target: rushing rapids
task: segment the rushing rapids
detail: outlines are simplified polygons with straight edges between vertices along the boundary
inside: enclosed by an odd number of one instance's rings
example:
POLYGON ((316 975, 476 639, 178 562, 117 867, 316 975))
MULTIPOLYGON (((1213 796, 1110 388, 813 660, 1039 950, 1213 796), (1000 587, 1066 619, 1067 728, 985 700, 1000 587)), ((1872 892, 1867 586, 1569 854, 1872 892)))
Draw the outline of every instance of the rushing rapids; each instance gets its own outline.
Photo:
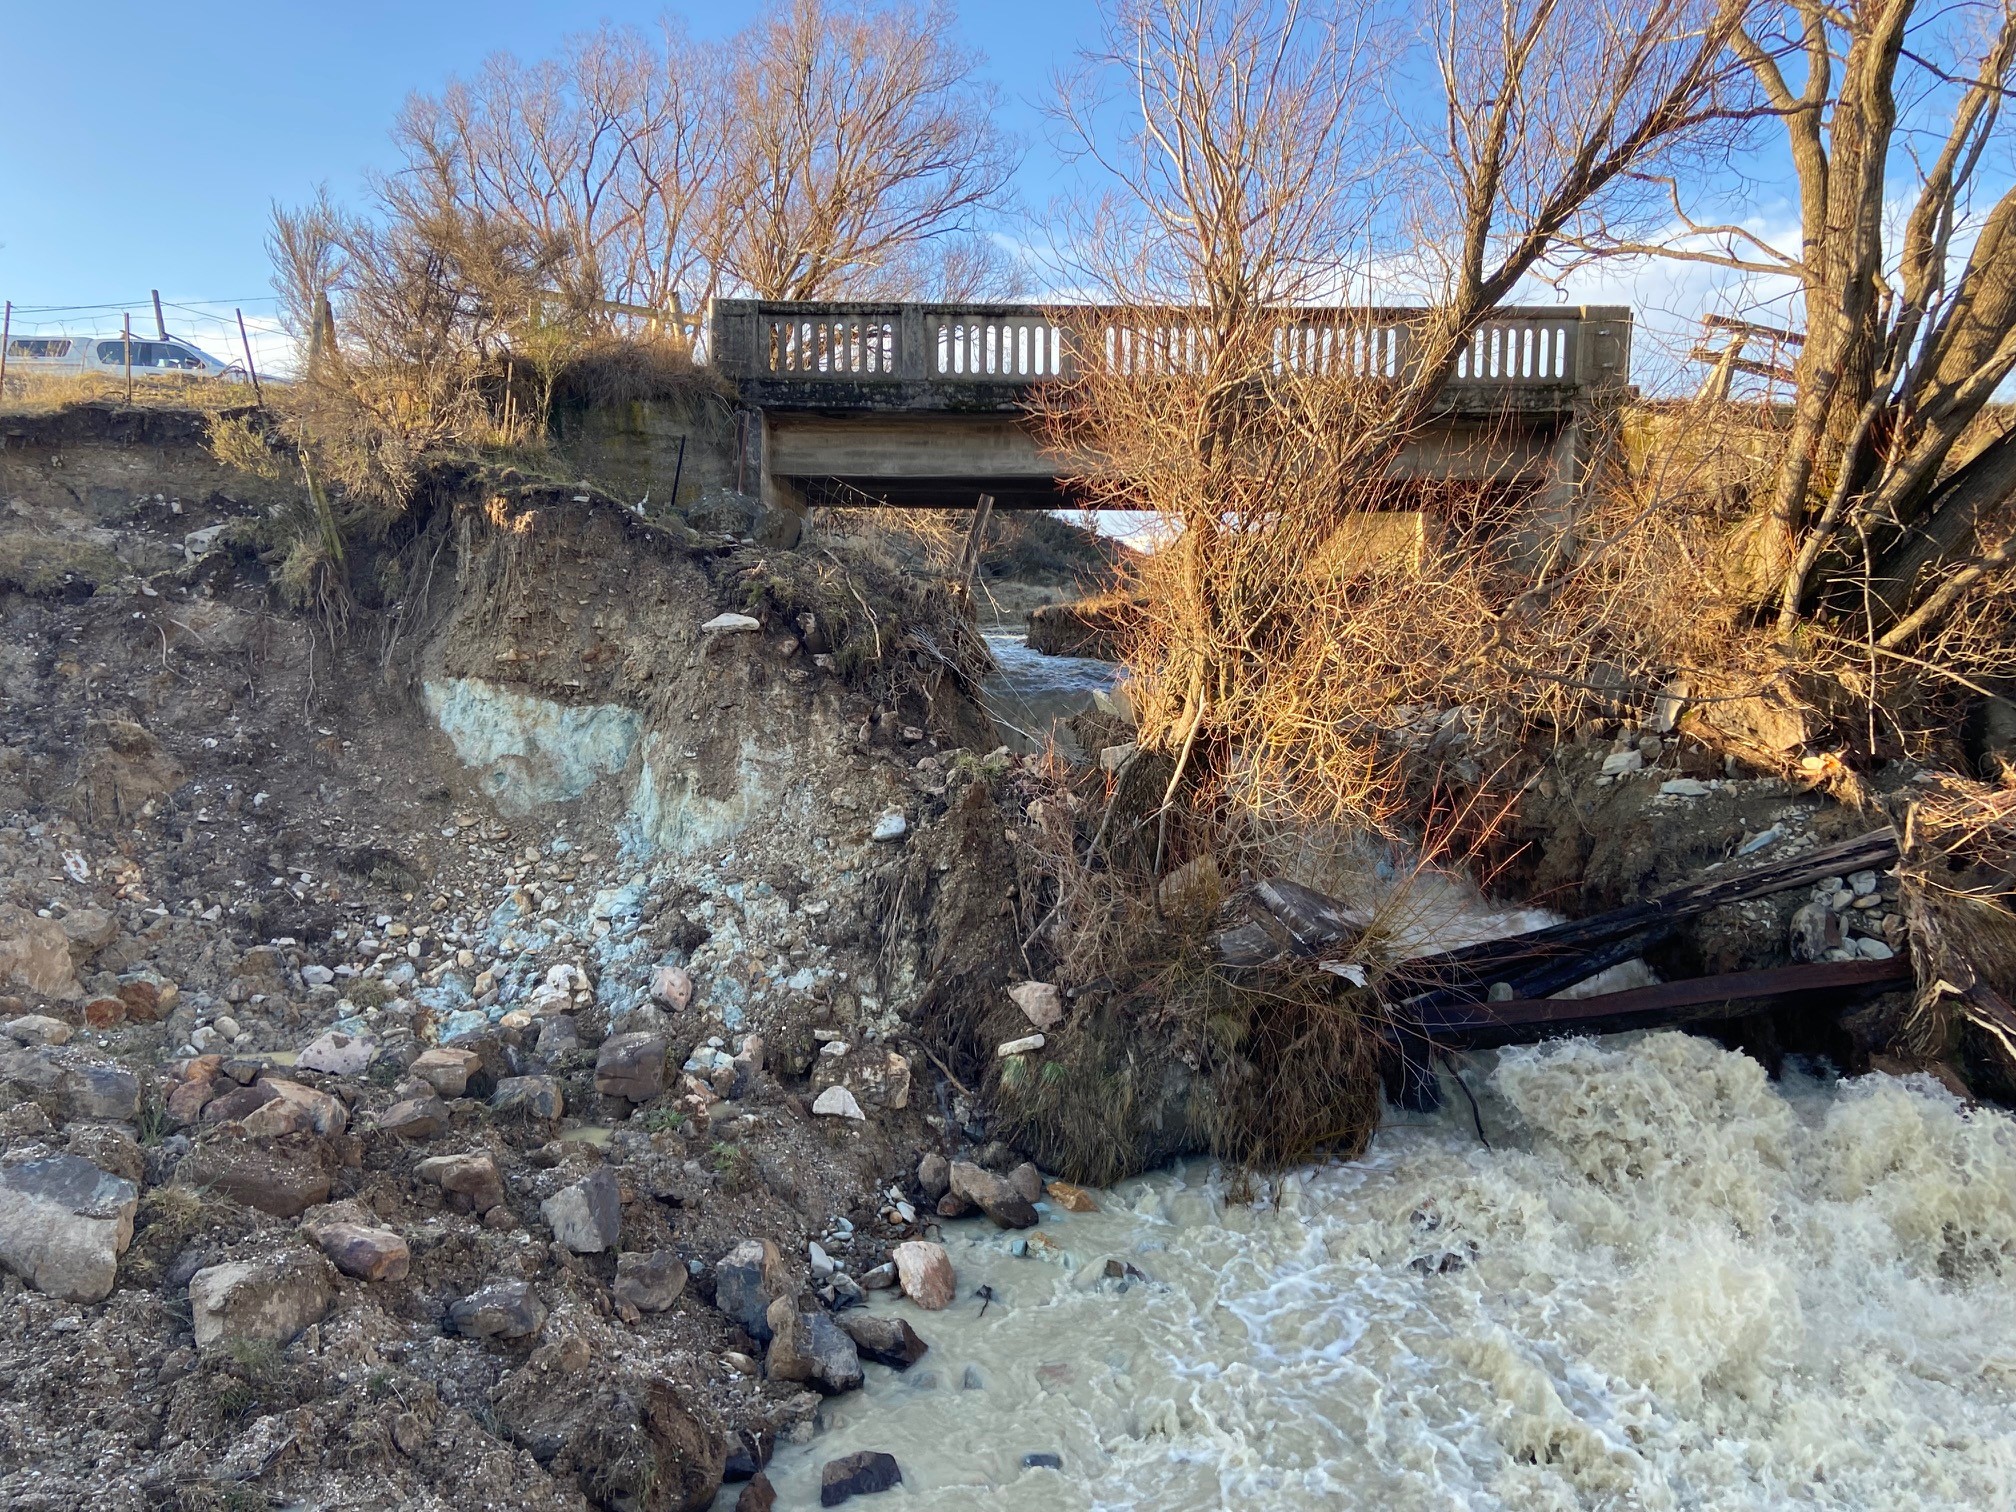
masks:
POLYGON ((950 1312, 909 1314, 932 1348, 906 1375, 871 1366, 867 1391, 828 1403, 817 1438, 781 1449, 771 1471, 785 1505, 812 1505, 820 1464, 859 1448, 893 1452, 905 1477, 888 1504, 985 1509, 1186 1512, 1220 1508, 1981 1508, 2016 1503, 2016 1124, 2000 1112, 1966 1109, 1926 1079, 1770 1082, 1754 1060, 1671 1033, 1506 1052, 1474 1068, 1486 1148, 1463 1101, 1435 1121, 1388 1128, 1365 1160, 1308 1168, 1243 1190, 1202 1161, 1101 1194, 1099 1214, 1049 1212, 1033 1246, 974 1221, 947 1225, 961 1296, 950 1312), (1048 1453, 1062 1469, 1024 1465, 1048 1453))

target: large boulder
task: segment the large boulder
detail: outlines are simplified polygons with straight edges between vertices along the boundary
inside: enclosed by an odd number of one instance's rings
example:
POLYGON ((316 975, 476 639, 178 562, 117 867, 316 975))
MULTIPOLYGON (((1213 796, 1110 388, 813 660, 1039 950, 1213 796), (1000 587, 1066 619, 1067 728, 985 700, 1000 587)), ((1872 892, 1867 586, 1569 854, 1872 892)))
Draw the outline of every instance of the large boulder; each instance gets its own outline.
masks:
POLYGON ((243 1204, 278 1217, 292 1218, 329 1199, 332 1160, 327 1149, 311 1136, 296 1135, 278 1140, 250 1140, 225 1134, 199 1143, 177 1166, 172 1181, 179 1186, 214 1190, 243 1204))
POLYGON ((432 1157, 420 1161, 414 1168, 415 1176, 438 1186, 460 1201, 458 1205, 479 1215, 504 1202, 505 1194, 501 1174, 492 1156, 482 1151, 432 1157))
POLYGON ((0 987, 13 983, 38 997, 75 1002, 83 992, 74 972, 70 939, 59 921, 43 918, 15 904, 0 904, 0 987))
POLYGON ((329 1268, 320 1256, 305 1249, 291 1249, 276 1255, 247 1261, 233 1261, 199 1270, 190 1280, 188 1290, 196 1348, 201 1354, 239 1342, 260 1342, 285 1345, 325 1314, 334 1296, 329 1268))
POLYGON ((897 1460, 887 1453, 874 1451, 861 1451, 825 1464, 821 1474, 821 1507, 838 1506, 855 1496, 886 1491, 903 1480, 897 1460))
POLYGON ((76 1154, 54 1154, 0 1167, 0 1261, 44 1294, 79 1302, 98 1302, 110 1293, 116 1277, 118 1258, 130 1243, 139 1192, 133 1181, 107 1172, 76 1154))
POLYGON ((360 1280, 394 1282, 404 1279, 410 1272, 410 1249, 405 1239, 391 1229, 341 1221, 327 1221, 306 1226, 307 1231, 331 1262, 343 1273, 360 1280))
POLYGON ((857 1349, 848 1334, 824 1311, 801 1312, 792 1297, 777 1297, 766 1313, 771 1335, 766 1363, 771 1379, 803 1382, 828 1395, 859 1389, 864 1378, 857 1349))
POLYGON ((956 1278, 953 1265, 944 1246, 930 1241, 906 1241, 895 1246, 891 1252, 902 1292, 922 1309, 936 1311, 950 1306, 956 1296, 956 1278))
POLYGON ((1039 1220, 1031 1201, 1025 1197, 1008 1181, 971 1162, 960 1161, 951 1163, 949 1175, 952 1194, 979 1208, 1001 1228, 1022 1229, 1036 1226, 1039 1220))
POLYGON ((840 1316, 840 1325, 853 1341, 861 1357, 900 1370, 906 1369, 925 1354, 929 1347, 904 1318, 853 1311, 840 1316))
POLYGON ((674 1253, 667 1251, 625 1253, 618 1257, 616 1277, 611 1292, 618 1301, 627 1303, 642 1312, 658 1312, 670 1309, 683 1293, 688 1277, 687 1269, 674 1253))
POLYGON ((615 1246, 620 1236, 622 1214, 618 1185, 613 1174, 605 1167, 599 1167, 589 1177, 562 1189, 541 1203, 541 1213, 554 1232, 556 1240, 577 1254, 600 1253, 615 1246))
POLYGON ((549 1310, 527 1282, 518 1280, 492 1283, 457 1301, 450 1308, 451 1319, 459 1332, 473 1338, 521 1339, 536 1335, 547 1320, 549 1310))
POLYGON ((608 1096, 620 1096, 635 1104, 645 1102, 659 1095, 665 1084, 667 1043, 661 1036, 648 1033, 627 1033, 613 1036, 604 1042, 598 1052, 595 1070, 595 1085, 598 1093, 608 1096))
POLYGON ((507 1377, 493 1397, 497 1418, 507 1435, 545 1467, 571 1469, 580 1489, 594 1506, 633 1512, 698 1512, 711 1506, 722 1484, 726 1460, 726 1444, 687 1406, 671 1383, 656 1378, 640 1381, 599 1371, 555 1372, 532 1363, 507 1377))

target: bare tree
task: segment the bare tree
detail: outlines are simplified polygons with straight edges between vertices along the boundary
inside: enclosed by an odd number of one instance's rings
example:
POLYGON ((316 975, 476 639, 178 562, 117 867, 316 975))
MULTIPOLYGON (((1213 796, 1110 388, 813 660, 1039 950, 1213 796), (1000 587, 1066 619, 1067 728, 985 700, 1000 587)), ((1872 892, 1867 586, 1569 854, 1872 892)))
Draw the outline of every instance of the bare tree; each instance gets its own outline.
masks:
POLYGON ((403 109, 393 132, 407 168, 380 191, 396 214, 410 201, 450 205, 472 216, 491 219, 564 249, 558 290, 590 327, 625 327, 608 305, 625 304, 675 316, 701 308, 716 286, 721 255, 721 175, 731 138, 719 68, 669 21, 657 36, 606 27, 568 40, 559 57, 528 65, 504 54, 490 58, 472 81, 453 81, 439 96, 415 95, 403 109))
POLYGON ((1000 203, 1016 161, 1013 146, 995 124, 996 93, 976 77, 977 56, 956 44, 950 8, 849 0, 796 0, 741 37, 731 62, 734 132, 722 194, 731 214, 725 262, 731 278, 761 298, 811 299, 902 284, 914 276, 921 248, 973 231, 981 215, 1000 203))

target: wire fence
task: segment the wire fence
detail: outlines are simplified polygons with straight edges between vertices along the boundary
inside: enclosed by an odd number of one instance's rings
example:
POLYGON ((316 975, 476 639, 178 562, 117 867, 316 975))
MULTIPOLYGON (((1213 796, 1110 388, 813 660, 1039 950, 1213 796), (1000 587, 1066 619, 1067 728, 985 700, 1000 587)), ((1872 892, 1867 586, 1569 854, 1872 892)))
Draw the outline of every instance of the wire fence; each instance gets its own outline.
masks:
POLYGON ((9 344, 53 338, 92 339, 120 338, 129 325, 134 340, 154 340, 163 336, 192 346, 226 367, 253 367, 260 376, 285 380, 294 374, 299 360, 297 343, 282 321, 279 298, 271 294, 211 299, 168 299, 150 291, 138 298, 63 305, 0 301, 9 344))

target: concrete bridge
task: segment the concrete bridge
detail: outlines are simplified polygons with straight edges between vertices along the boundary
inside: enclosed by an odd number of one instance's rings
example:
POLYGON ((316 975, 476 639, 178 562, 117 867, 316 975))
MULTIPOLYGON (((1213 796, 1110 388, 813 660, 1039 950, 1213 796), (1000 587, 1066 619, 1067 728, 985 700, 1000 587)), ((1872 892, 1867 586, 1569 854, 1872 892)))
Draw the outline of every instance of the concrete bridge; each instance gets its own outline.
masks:
MULTIPOLYGON (((1026 418, 1035 387, 1074 375, 1089 357, 1122 372, 1167 373, 1197 360, 1197 333, 1181 311, 1145 327, 1140 312, 1025 306, 716 300, 709 321, 710 362, 736 389, 752 421, 744 453, 767 507, 800 517, 810 505, 880 504, 969 508, 985 492, 1002 508, 1070 507, 1053 457, 1045 455, 1026 418), (1088 314, 1096 321, 1092 354, 1081 351, 1088 314)), ((1501 308, 1483 325, 1462 354, 1430 423, 1394 464, 1396 480, 1480 480, 1536 488, 1539 515, 1564 515, 1588 470, 1593 412, 1622 395, 1628 381, 1633 314, 1626 307, 1501 308)), ((1297 307, 1283 312, 1275 349, 1284 371, 1389 378, 1403 371, 1410 333, 1425 310, 1297 307)))

